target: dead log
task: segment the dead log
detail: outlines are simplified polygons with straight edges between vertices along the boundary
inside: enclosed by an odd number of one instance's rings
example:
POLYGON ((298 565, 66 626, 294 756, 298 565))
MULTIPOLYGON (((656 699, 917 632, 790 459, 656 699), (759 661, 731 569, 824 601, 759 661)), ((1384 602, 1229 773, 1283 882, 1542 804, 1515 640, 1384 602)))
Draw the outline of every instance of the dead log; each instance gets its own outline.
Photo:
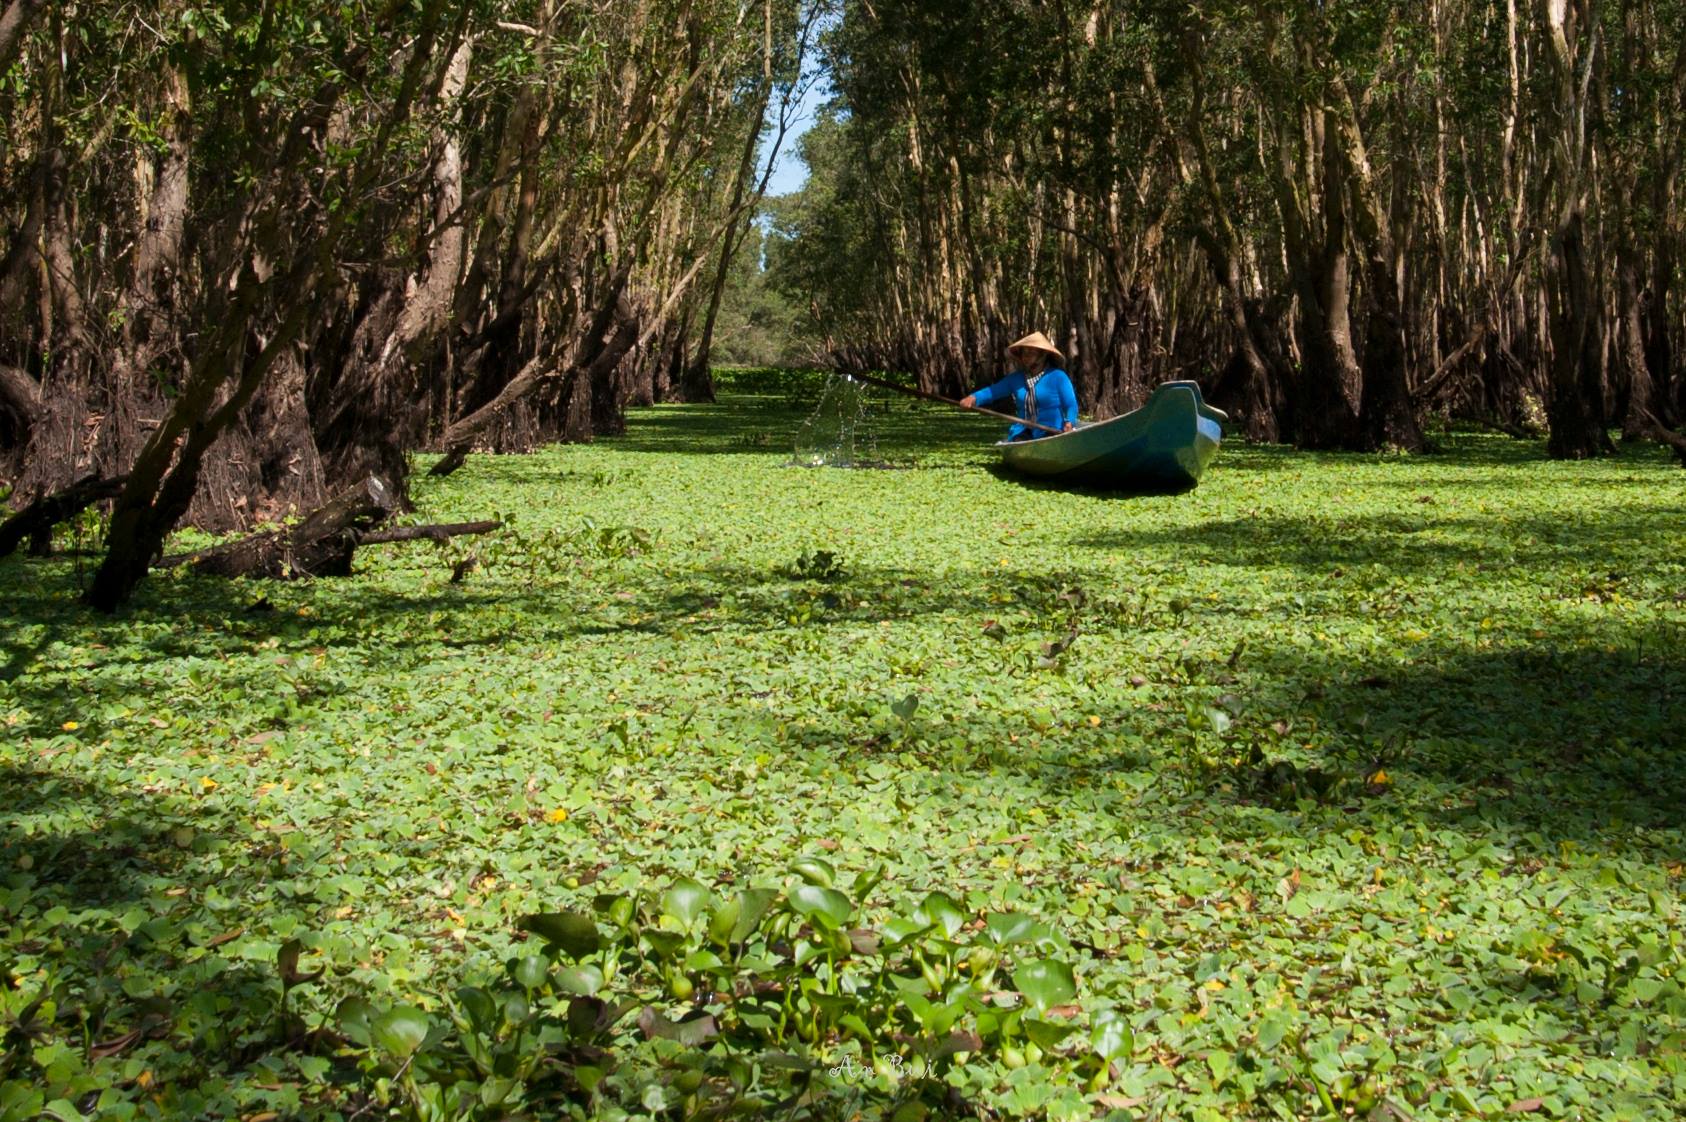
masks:
POLYGON ((309 576, 349 576, 352 554, 367 532, 391 515, 397 502, 389 486, 377 476, 370 476, 360 485, 339 494, 293 527, 260 533, 199 552, 164 558, 159 567, 192 566, 196 571, 218 576, 287 579, 309 576))
POLYGON ((388 528, 373 531, 363 536, 360 543, 365 545, 422 540, 428 540, 441 543, 454 536, 482 534, 499 528, 504 524, 500 521, 488 520, 472 522, 388 528))
POLYGON ((1477 325, 1468 338, 1441 362, 1439 367, 1424 383, 1411 393, 1413 407, 1421 409, 1429 405, 1435 397, 1457 371, 1461 362, 1482 343, 1487 332, 1486 323, 1477 325))
POLYGON ((61 490, 37 499, 0 524, 0 557, 10 555, 27 536, 31 540, 31 555, 46 556, 50 551, 52 530, 55 525, 73 518, 95 502, 112 499, 119 494, 126 481, 126 477, 102 478, 96 475, 88 475, 61 490))
POLYGON ((1642 411, 1641 431, 1643 435, 1673 449, 1682 466, 1686 466, 1686 434, 1676 432, 1664 426, 1658 418, 1648 411, 1642 411))

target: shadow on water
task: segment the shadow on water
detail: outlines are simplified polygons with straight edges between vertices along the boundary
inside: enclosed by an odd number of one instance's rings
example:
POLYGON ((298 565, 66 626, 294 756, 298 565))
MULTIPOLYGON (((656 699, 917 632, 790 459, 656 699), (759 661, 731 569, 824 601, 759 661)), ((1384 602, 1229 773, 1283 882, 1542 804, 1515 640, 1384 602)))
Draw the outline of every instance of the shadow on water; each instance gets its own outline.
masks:
MULTIPOLYGON (((66 712, 94 713, 138 696, 160 696, 182 666, 216 660, 220 691, 248 698, 241 718, 263 728, 268 704, 289 689, 308 688, 313 708, 331 707, 350 676, 293 685, 277 674, 274 657, 305 649, 356 660, 361 675, 397 676, 453 654, 593 645, 616 651, 627 641, 674 636, 777 637, 823 647, 865 627, 933 621, 953 634, 955 658, 988 661, 1002 649, 977 643, 975 590, 909 569, 854 567, 836 581, 807 581, 784 569, 713 559, 685 569, 636 565, 616 581, 624 600, 565 585, 451 584, 408 595, 373 586, 313 600, 311 617, 260 609, 262 588, 213 578, 183 577, 146 586, 123 620, 139 634, 145 657, 108 661, 94 674, 76 675, 56 656, 44 673, 17 673, 8 687, 13 704, 29 714, 11 733, 49 738, 66 712), (369 643, 370 618, 397 622, 381 643, 369 643), (215 626, 174 627, 185 617, 215 626)), ((1665 619, 1639 625, 1612 620, 1590 625, 1549 624, 1518 645, 1419 647, 1407 662, 1313 648, 1270 633, 1269 623, 1235 622, 1252 630, 1236 692, 1249 698, 1238 727, 1309 715, 1345 750, 1392 740, 1408 746, 1403 766, 1473 792, 1460 817, 1508 817, 1545 832, 1589 833, 1612 813, 1661 827, 1678 827, 1686 793, 1686 737, 1678 727, 1686 698, 1686 628, 1665 619)), ((1686 511, 1612 508, 1568 524, 1542 515, 1514 521, 1508 543, 1483 544, 1483 523, 1467 519, 1241 519, 1194 527, 1080 534, 1078 545, 1107 550, 1175 546, 1194 560, 1303 570, 1309 580, 1326 580, 1330 566, 1372 561, 1398 573, 1436 573, 1471 563, 1585 567, 1588 558, 1617 557, 1635 535, 1657 541, 1686 511)), ((7 795, 0 840, 16 841, 20 806, 101 807, 113 868, 88 877, 90 887, 116 892, 140 855, 170 852, 149 823, 145 797, 84 789, 75 781, 16 769, 0 777, 7 795)), ((1154 711, 1120 685, 1097 684, 1092 701, 1138 745, 1162 744, 1182 726, 1181 702, 1154 711)), ((77 625, 77 607, 36 598, 15 603, 17 626, 0 635, 0 653, 12 666, 37 658, 45 645, 37 633, 77 625)), ((996 578, 1016 599, 991 611, 1032 628, 1053 618, 1055 586, 1046 572, 1013 571, 996 578)), ((1060 785, 1072 769, 1116 768, 1116 755, 1064 757, 1054 742, 1011 765, 1060 785)), ((1087 621, 1076 652, 1137 640, 1141 630, 1098 617, 1087 621)), ((844 752, 858 735, 847 717, 821 710, 805 736, 844 752)), ((1197 686, 1180 667, 1143 666, 1167 700, 1197 686)), ((44 861, 80 870, 90 838, 70 833, 44 861)), ((1574 572, 1540 594, 1579 599, 1574 572)), ((1165 617, 1146 625, 1157 632, 1195 625, 1165 617)), ((1034 730, 1002 724, 1001 740, 1034 730)))
MULTIPOLYGON (((1265 758, 1312 766, 1346 782, 1333 804, 1309 809, 1307 823, 1341 831, 1355 824, 1410 826, 1429 820, 1475 836, 1536 834, 1545 850, 1564 838, 1621 851, 1632 827, 1663 832, 1636 847, 1663 845, 1673 859, 1686 858, 1686 742, 1677 723, 1686 706, 1685 632, 1660 628, 1627 635, 1628 648, 1573 648, 1566 632, 1527 648, 1484 651, 1457 649, 1412 665, 1380 667, 1362 657, 1312 656, 1294 646, 1247 648, 1250 671, 1223 688, 1244 699, 1228 736, 1231 756, 1256 739, 1269 745, 1265 758), (1362 782, 1381 758, 1396 782, 1386 793, 1365 793, 1362 782), (1321 747, 1310 750, 1270 728, 1280 721, 1315 732, 1321 747)), ((1147 704, 1121 683, 1084 700, 1108 738, 1040 733, 1030 711, 966 715, 970 739, 1002 746, 989 765, 1056 792, 1120 771, 1152 771, 1160 793, 1152 805, 1132 801, 1119 812, 1128 818, 1240 812, 1263 796, 1244 788, 1265 769, 1236 766, 1186 788, 1173 746, 1188 728, 1181 704, 1147 704)), ((872 753, 883 731, 823 715, 795 734, 804 747, 848 754, 872 753)), ((1152 696, 1167 695, 1163 681, 1148 686, 1152 696)), ((1214 680, 1225 679, 1223 666, 1207 668, 1214 680)), ((938 755, 927 764, 941 771, 949 766, 938 755)), ((1171 668, 1142 667, 1155 679, 1171 668)), ((1106 642, 1105 635, 1090 635, 1078 643, 1106 642)))
MULTIPOLYGON (((770 394, 729 393, 714 405, 657 406, 629 412, 627 433, 603 440, 606 447, 636 453, 693 454, 795 453, 798 442, 821 403, 818 399, 789 399, 770 394)), ((873 391, 865 395, 866 409, 861 421, 862 436, 876 445, 876 456, 893 461, 968 453, 994 455, 990 446, 1000 433, 993 423, 954 411, 873 391)))
POLYGON ((1502 516, 1445 515, 1426 505, 1419 512, 1352 515, 1337 512, 1302 517, 1263 515, 1166 528, 1116 528, 1074 535, 1069 542, 1077 548, 1112 551, 1173 549, 1190 561, 1245 567, 1298 569, 1322 579, 1335 567, 1371 563, 1402 574, 1445 570, 1459 565, 1506 566, 1537 564, 1572 564, 1619 573, 1633 542, 1666 540, 1686 522, 1686 508, 1632 505, 1581 511, 1572 521, 1556 513, 1502 516))
POLYGON ((1019 472, 998 461, 987 465, 985 470, 997 480, 1032 492, 1069 494, 1092 498, 1122 501, 1134 499, 1161 498, 1189 493, 1194 487, 1170 489, 1151 489, 1137 488, 1129 490, 1072 484, 1055 479, 1040 478, 1019 472))
MULTIPOLYGON (((36 894, 68 907, 114 908, 200 878, 221 879, 205 858, 231 833, 222 814, 195 800, 141 789, 117 790, 45 767, 35 768, 0 765, 0 846, 10 868, 26 867, 37 885, 36 894)), ((42 754, 44 765, 52 755, 42 754)))

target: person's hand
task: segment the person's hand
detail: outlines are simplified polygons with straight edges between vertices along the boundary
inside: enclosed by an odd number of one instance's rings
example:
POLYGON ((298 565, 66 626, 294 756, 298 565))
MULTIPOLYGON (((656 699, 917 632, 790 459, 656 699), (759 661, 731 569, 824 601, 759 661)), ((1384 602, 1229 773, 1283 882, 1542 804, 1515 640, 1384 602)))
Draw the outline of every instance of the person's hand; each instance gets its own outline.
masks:
POLYGON ((976 407, 976 394, 968 394, 960 400, 960 404, 965 407, 970 408, 976 407))
POLYGON ((1072 422, 1065 422, 1062 428, 1062 432, 1067 432, 1074 431, 1076 427, 1072 422))

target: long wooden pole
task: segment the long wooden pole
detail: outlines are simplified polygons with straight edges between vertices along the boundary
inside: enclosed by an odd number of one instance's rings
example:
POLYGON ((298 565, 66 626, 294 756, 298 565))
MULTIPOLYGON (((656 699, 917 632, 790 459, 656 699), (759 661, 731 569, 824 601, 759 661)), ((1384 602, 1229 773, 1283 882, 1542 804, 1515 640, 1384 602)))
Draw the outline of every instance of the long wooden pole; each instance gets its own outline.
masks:
POLYGON ((957 408, 1002 419, 1033 429, 1051 434, 1058 435, 1062 430, 997 411, 975 406, 968 406, 959 401, 915 388, 903 386, 868 375, 859 373, 852 373, 845 376, 869 385, 919 398, 949 405, 957 408))

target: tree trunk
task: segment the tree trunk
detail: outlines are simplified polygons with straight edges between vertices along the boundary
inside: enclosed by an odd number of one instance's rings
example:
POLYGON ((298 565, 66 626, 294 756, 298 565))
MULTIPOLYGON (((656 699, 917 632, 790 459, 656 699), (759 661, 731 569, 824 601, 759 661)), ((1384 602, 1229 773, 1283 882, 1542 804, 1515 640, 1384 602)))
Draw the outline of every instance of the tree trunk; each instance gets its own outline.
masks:
POLYGON ((1625 442, 1645 438, 1650 420, 1657 412, 1655 386, 1650 372, 1642 316, 1642 296, 1638 270, 1631 247, 1618 249, 1616 308, 1615 322, 1618 382, 1618 412, 1622 419, 1622 437, 1625 442))
POLYGON ((1548 452, 1555 459, 1581 459, 1603 455, 1613 451, 1605 426, 1604 406, 1603 349, 1597 305, 1585 256, 1583 212, 1579 204, 1574 204, 1552 237, 1547 280, 1547 291, 1552 352, 1550 398, 1546 409, 1549 429, 1548 452))
POLYGON ((1396 250, 1396 237, 1391 213, 1384 202, 1359 121, 1357 102, 1345 81, 1337 74, 1333 81, 1335 98, 1326 139, 1334 158, 1329 161, 1327 191, 1350 191, 1355 236, 1362 253, 1366 312, 1365 351, 1361 371, 1359 409, 1360 441, 1365 447, 1420 451, 1425 442, 1412 405, 1406 369, 1405 310, 1399 280, 1403 265, 1396 250))
POLYGON ((1602 300, 1594 287, 1585 244, 1592 109, 1588 86, 1602 50, 1601 32, 1589 0, 1543 0, 1547 52, 1554 80, 1545 89, 1547 118, 1555 127, 1551 150, 1552 190, 1549 197, 1554 213, 1545 288, 1548 327, 1552 351, 1548 425, 1548 453, 1556 459, 1582 459, 1614 451, 1605 429, 1602 331, 1598 315, 1602 300))

